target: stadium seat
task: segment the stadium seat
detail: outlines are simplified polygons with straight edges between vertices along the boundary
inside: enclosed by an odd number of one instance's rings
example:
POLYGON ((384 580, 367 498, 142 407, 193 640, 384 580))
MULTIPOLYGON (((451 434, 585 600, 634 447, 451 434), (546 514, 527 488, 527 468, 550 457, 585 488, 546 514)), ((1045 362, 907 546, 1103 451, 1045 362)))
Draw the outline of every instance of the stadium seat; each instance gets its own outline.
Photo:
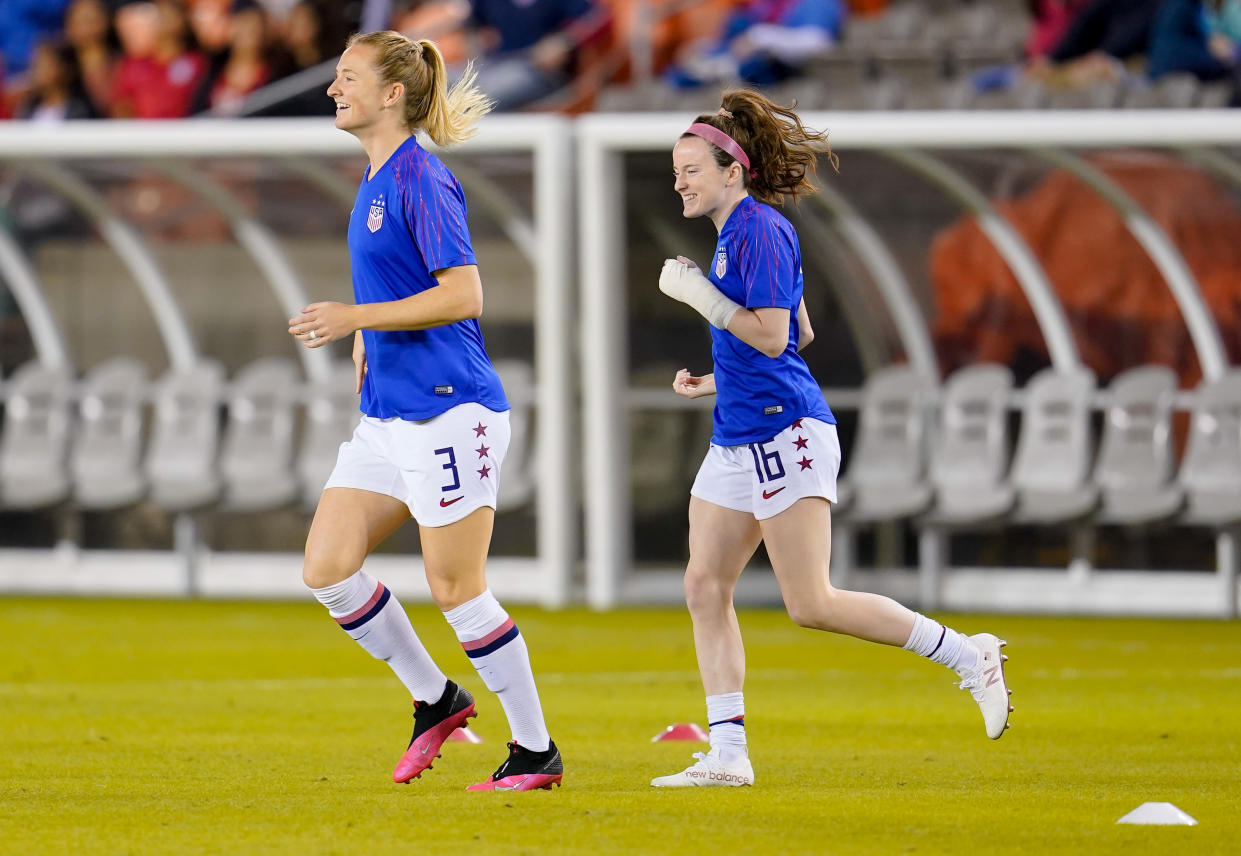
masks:
POLYGON ((67 371, 35 361, 22 365, 10 380, 5 410, 3 435, 0 439, 0 504, 11 509, 35 509, 53 505, 67 498, 70 491, 70 480, 66 463, 72 419, 72 379, 67 371))
POLYGON ((1101 489, 1102 506, 1099 515, 1099 522, 1119 524, 1142 524, 1172 517, 1180 510, 1184 494, 1173 478, 1173 452, 1171 438, 1171 417, 1178 382, 1172 370, 1162 366, 1145 366, 1122 373, 1110 385, 1100 452, 1093 479, 1101 489))
POLYGON ((187 370, 170 370, 157 384, 154 396, 154 420, 144 468, 150 487, 150 500, 158 506, 173 511, 185 511, 213 504, 219 496, 220 483, 216 467, 220 425, 220 411, 225 375, 221 365, 213 361, 204 361, 187 370))
POLYGON ((298 483, 294 469, 295 409, 300 385, 299 372, 291 359, 282 357, 260 359, 242 369, 229 387, 227 399, 227 422, 220 460, 220 470, 223 480, 223 507, 228 510, 249 511, 281 507, 293 501, 297 493, 298 483))
POLYGON ((930 503, 933 493, 924 478, 925 459, 926 409, 932 386, 925 377, 906 365, 881 369, 869 376, 863 386, 857 433, 846 476, 840 480, 840 489, 852 498, 842 517, 853 523, 865 523, 905 518, 922 512, 930 503))
POLYGON ((1185 493, 1187 502, 1181 518, 1185 523, 1215 527, 1224 527, 1241 522, 1241 372, 1233 371, 1214 381, 1203 382, 1195 392, 1190 431, 1184 460, 1178 474, 1178 480, 1185 493))
POLYGON ((976 364, 959 369, 948 380, 943 391, 929 475, 934 489, 935 504, 926 521, 938 526, 970 525, 998 519, 1007 514, 1015 502, 1016 490, 1005 478, 1009 462, 1008 421, 1008 400, 1012 387, 1012 375, 1007 367, 994 364, 976 364))
POLYGON ((105 510, 118 508, 137 502, 146 493, 146 482, 141 470, 145 396, 149 374, 144 364, 133 358, 119 357, 104 362, 88 372, 80 387, 77 428, 70 457, 74 499, 79 507, 86 510, 105 510))
POLYGON ((355 367, 352 361, 335 361, 327 377, 321 382, 310 381, 305 388, 305 411, 301 443, 296 465, 302 507, 311 511, 316 507, 324 486, 336 463, 340 444, 350 439, 360 418, 359 397, 355 392, 355 367))
POLYGON ((1161 108, 1184 109, 1192 108, 1198 103, 1200 86, 1198 80, 1191 74, 1178 73, 1165 75, 1152 83, 1143 78, 1136 78, 1129 81, 1123 93, 1121 106, 1128 109, 1157 109, 1161 108))
POLYGON ((523 360, 497 360, 494 365, 503 385, 510 404, 510 443, 502 469, 497 500, 498 510, 503 511, 520 507, 528 503, 534 495, 536 472, 532 411, 536 393, 533 367, 523 360))
POLYGON ((1018 495, 1012 518, 1019 523, 1057 523, 1080 519, 1093 511, 1098 503, 1098 487, 1089 479, 1092 459, 1091 400, 1095 387, 1094 374, 1085 368, 1071 372, 1062 372, 1049 368, 1036 375, 1026 386, 1026 398, 1011 478, 1018 495))

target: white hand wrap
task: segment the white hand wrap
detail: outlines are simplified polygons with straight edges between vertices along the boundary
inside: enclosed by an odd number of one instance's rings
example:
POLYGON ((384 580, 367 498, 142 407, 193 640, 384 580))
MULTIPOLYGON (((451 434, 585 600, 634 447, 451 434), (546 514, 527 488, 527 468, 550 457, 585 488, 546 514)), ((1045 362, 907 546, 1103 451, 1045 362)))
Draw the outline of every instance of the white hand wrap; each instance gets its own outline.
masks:
POLYGON ((699 313, 718 329, 726 329, 732 317, 741 307, 718 290, 700 271, 674 259, 667 259, 664 264, 659 281, 659 288, 664 294, 688 305, 699 313))

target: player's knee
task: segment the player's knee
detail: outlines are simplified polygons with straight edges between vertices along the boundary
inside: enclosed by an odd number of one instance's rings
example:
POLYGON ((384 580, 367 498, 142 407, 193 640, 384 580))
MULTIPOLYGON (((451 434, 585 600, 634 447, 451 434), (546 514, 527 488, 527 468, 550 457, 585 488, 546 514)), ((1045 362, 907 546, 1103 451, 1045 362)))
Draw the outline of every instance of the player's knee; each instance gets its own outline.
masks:
POLYGON ((697 611, 717 610, 728 607, 732 598, 732 587, 727 585, 711 574, 695 572, 691 569, 684 575, 684 591, 687 604, 691 613, 697 611))
POLYGON ((800 627, 839 633, 840 627, 831 597, 815 599, 810 599, 787 602, 786 607, 789 618, 800 627))
POLYGON ((315 549, 308 545, 303 563, 303 583, 313 590, 336 584, 346 579, 359 570, 361 566, 360 562, 352 561, 346 556, 336 551, 315 549))

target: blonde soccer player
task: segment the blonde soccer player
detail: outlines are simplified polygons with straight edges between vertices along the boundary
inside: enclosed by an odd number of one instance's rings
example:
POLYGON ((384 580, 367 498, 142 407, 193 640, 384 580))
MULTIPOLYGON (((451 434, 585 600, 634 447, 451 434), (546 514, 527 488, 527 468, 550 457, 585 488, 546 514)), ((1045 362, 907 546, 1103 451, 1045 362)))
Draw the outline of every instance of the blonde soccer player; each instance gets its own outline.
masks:
POLYGON ((470 786, 469 790, 531 790, 561 783, 564 765, 548 734, 524 638, 486 585, 485 566, 492 532, 498 480, 510 437, 509 404, 485 348, 478 320, 484 296, 467 225, 463 188, 441 160, 418 143, 419 130, 440 146, 464 140, 491 106, 469 74, 449 89, 442 56, 432 41, 413 41, 393 31, 351 37, 327 93, 336 103, 335 125, 357 137, 369 159, 349 222, 348 239, 356 304, 315 302, 289 321, 289 332, 310 349, 351 337, 363 415, 352 439, 343 444, 316 511, 305 546, 304 581, 341 627, 370 654, 387 662, 413 697, 414 734, 392 777, 407 783, 430 767, 446 738, 476 713, 472 694, 446 677, 426 651, 395 595, 361 568, 366 555, 412 517, 418 523, 429 590, 488 689, 497 694, 513 731, 507 759, 489 779, 470 786))
POLYGON ((710 750, 683 771, 652 780, 655 787, 742 786, 754 784, 754 772, 747 750, 743 691, 745 651, 733 604, 734 585, 760 542, 764 542, 790 618, 800 625, 909 649, 957 671, 981 708, 988 737, 1002 736, 1011 710, 1003 668, 1002 641, 987 632, 968 637, 881 595, 835 589, 829 580, 830 508, 835 499, 840 452, 834 417, 799 352, 813 337, 803 298, 802 264, 797 236, 790 222, 772 207, 815 190, 807 177, 821 154, 837 165, 825 135, 806 128, 796 114, 751 91, 726 92, 718 113, 698 116, 673 147, 673 171, 685 218, 707 217, 719 231, 715 251, 704 271, 684 257, 666 260, 658 284, 663 293, 696 309, 711 325, 713 372, 699 377, 681 369, 673 383, 675 393, 691 398, 716 394, 711 444, 691 490, 689 509, 689 558, 684 584, 708 714, 710 750))

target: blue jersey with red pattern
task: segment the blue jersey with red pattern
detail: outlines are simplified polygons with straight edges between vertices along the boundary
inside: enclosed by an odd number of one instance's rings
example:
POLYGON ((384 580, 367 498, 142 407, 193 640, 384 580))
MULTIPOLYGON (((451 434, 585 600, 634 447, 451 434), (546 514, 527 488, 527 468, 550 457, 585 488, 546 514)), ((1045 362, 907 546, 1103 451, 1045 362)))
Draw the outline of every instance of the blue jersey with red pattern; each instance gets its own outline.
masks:
MULTIPOLYGON (((349 222, 348 236, 355 301, 360 304, 400 300, 438 285, 432 272, 476 263, 468 230, 464 195, 457 179, 436 156, 427 151, 411 135, 374 175, 364 174, 349 222)), ((376 418, 428 419, 464 402, 477 402, 496 412, 510 409, 498 377, 488 357, 478 320, 470 319, 422 330, 404 331, 362 331, 368 365, 361 396, 361 412, 376 418)))
POLYGON ((733 211, 721 231, 707 272, 709 280, 724 294, 747 309, 778 307, 791 311, 788 347, 777 357, 770 358, 726 330, 710 327, 717 395, 712 442, 725 447, 769 440, 800 418, 812 417, 834 425, 836 420, 803 359, 796 352, 801 329, 796 314, 803 295, 802 263, 797 235, 791 223, 771 207, 746 196, 733 211))

